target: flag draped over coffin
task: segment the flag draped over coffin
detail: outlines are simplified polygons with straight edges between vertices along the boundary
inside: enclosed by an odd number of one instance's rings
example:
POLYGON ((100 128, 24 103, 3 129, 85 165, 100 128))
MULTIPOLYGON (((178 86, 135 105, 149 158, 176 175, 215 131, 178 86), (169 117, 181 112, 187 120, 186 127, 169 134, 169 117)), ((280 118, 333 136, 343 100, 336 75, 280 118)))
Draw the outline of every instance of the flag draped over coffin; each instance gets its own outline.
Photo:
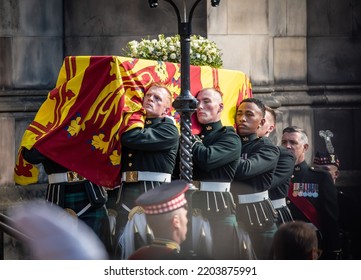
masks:
MULTIPOLYGON (((24 133, 18 153, 15 169, 14 179, 17 184, 26 185, 38 182, 39 171, 37 167, 25 161, 21 153, 22 149, 35 147, 45 156, 65 167, 80 174, 95 183, 107 187, 114 187, 120 183, 120 174, 121 152, 120 137, 122 133, 132 128, 144 126, 145 112, 141 104, 144 93, 152 82, 161 82, 167 85, 175 98, 181 93, 180 65, 175 63, 138 59, 116 56, 71 56, 65 58, 59 74, 55 88, 49 92, 47 98, 24 133)), ((236 107, 242 99, 252 96, 251 84, 247 76, 242 72, 222 69, 216 69, 206 66, 191 66, 190 77, 190 91, 194 96, 201 88, 212 87, 218 88, 223 92, 224 109, 222 113, 222 121, 224 125, 233 125, 236 107)), ((179 122, 180 118, 179 113, 172 109, 172 116, 179 122)), ((192 129, 198 129, 195 122, 192 129)))

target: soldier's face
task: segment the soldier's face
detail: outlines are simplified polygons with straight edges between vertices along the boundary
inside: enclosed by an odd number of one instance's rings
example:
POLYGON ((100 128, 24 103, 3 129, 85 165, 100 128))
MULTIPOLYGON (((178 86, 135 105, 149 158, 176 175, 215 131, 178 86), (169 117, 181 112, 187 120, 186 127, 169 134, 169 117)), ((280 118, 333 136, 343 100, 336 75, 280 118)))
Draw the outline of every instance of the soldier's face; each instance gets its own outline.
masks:
POLYGON ((223 106, 222 99, 219 93, 211 89, 207 89, 207 90, 200 91, 197 96, 198 104, 196 112, 199 123, 204 124, 212 123, 220 120, 221 111, 223 110, 223 106))
POLYGON ((263 126, 265 121, 262 111, 255 103, 249 102, 243 102, 245 103, 241 103, 237 109, 235 120, 236 121, 237 131, 239 135, 249 135, 254 133, 258 133, 259 128, 263 126))
POLYGON ((154 118, 163 117, 168 114, 168 113, 170 109, 170 99, 169 94, 166 89, 160 87, 152 86, 153 87, 149 88, 144 97, 143 102, 143 106, 146 111, 146 116, 149 118, 154 118))
POLYGON ((296 159, 295 165, 296 164, 298 164, 304 161, 305 157, 305 153, 308 149, 308 144, 306 144, 301 141, 301 137, 300 133, 296 132, 292 132, 292 133, 285 132, 282 136, 282 140, 281 142, 282 146, 283 146, 288 149, 295 155, 296 159))

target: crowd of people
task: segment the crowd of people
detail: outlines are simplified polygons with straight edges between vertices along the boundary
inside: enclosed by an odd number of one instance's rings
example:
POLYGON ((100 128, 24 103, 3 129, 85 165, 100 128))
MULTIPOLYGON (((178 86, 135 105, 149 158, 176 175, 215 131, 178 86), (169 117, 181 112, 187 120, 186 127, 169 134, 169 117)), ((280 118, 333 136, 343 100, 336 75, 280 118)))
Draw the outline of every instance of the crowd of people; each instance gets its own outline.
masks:
POLYGON ((339 259, 341 254, 338 221, 339 215, 337 193, 333 179, 328 171, 321 167, 327 164, 339 167, 334 155, 327 154, 316 160, 318 169, 306 163, 305 156, 310 147, 306 133, 302 128, 291 126, 283 129, 281 145, 277 146, 269 137, 276 127, 276 112, 257 98, 248 98, 241 101, 236 110, 235 127, 223 125, 221 119, 223 107, 223 93, 215 88, 204 88, 195 95, 198 102, 195 114, 201 128, 200 133, 191 137, 193 172, 193 182, 180 181, 177 165, 179 158, 179 131, 174 121, 169 115, 172 103, 172 94, 166 86, 160 83, 153 83, 144 94, 143 105, 146 113, 144 127, 131 129, 121 135, 122 154, 121 169, 121 184, 114 189, 105 189, 41 154, 35 147, 23 150, 23 156, 30 163, 43 165, 49 179, 46 197, 47 201, 64 209, 71 215, 86 223, 102 241, 111 259, 263 259, 339 259))

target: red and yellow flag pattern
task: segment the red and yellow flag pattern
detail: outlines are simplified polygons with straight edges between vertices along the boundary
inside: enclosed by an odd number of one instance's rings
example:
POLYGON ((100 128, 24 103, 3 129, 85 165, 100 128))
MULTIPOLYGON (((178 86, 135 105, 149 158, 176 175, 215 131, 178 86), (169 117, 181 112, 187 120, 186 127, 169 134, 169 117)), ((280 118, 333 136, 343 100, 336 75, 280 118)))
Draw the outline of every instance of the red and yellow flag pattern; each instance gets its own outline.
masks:
MULTIPOLYGON (((145 113, 141 103, 146 89, 154 82, 161 82, 167 85, 175 99, 180 93, 181 81, 180 64, 166 62, 138 59, 116 56, 71 56, 65 58, 59 74, 55 88, 49 92, 47 98, 40 108, 34 119, 24 133, 18 153, 14 177, 16 184, 26 185, 38 182, 39 171, 37 167, 25 161, 21 154, 22 149, 35 147, 43 154, 52 160, 65 167, 80 174, 95 183, 107 187, 114 187, 120 183, 120 172, 121 152, 120 137, 123 132, 134 127, 143 127, 144 123, 145 113)), ((217 87, 223 92, 224 108, 222 120, 224 125, 233 125, 236 107, 242 99, 252 96, 251 82, 243 72, 221 69, 216 69, 205 66, 191 66, 190 77, 190 92, 194 95, 201 89, 207 87, 217 87)), ((174 109, 171 114, 179 121, 179 114, 174 109)), ((194 130, 198 125, 194 124, 194 130)))

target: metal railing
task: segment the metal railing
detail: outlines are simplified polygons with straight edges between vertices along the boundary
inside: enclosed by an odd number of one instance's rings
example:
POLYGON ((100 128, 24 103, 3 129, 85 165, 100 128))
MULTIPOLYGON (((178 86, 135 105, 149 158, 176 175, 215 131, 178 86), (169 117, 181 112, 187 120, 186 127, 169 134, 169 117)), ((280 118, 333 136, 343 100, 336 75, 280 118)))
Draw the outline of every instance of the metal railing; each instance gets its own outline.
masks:
POLYGON ((0 260, 4 260, 5 258, 5 245, 4 240, 5 242, 5 237, 4 233, 8 234, 8 235, 21 241, 25 241, 29 239, 29 237, 13 227, 12 224, 13 223, 11 218, 6 215, 2 213, 0 213, 0 260))

